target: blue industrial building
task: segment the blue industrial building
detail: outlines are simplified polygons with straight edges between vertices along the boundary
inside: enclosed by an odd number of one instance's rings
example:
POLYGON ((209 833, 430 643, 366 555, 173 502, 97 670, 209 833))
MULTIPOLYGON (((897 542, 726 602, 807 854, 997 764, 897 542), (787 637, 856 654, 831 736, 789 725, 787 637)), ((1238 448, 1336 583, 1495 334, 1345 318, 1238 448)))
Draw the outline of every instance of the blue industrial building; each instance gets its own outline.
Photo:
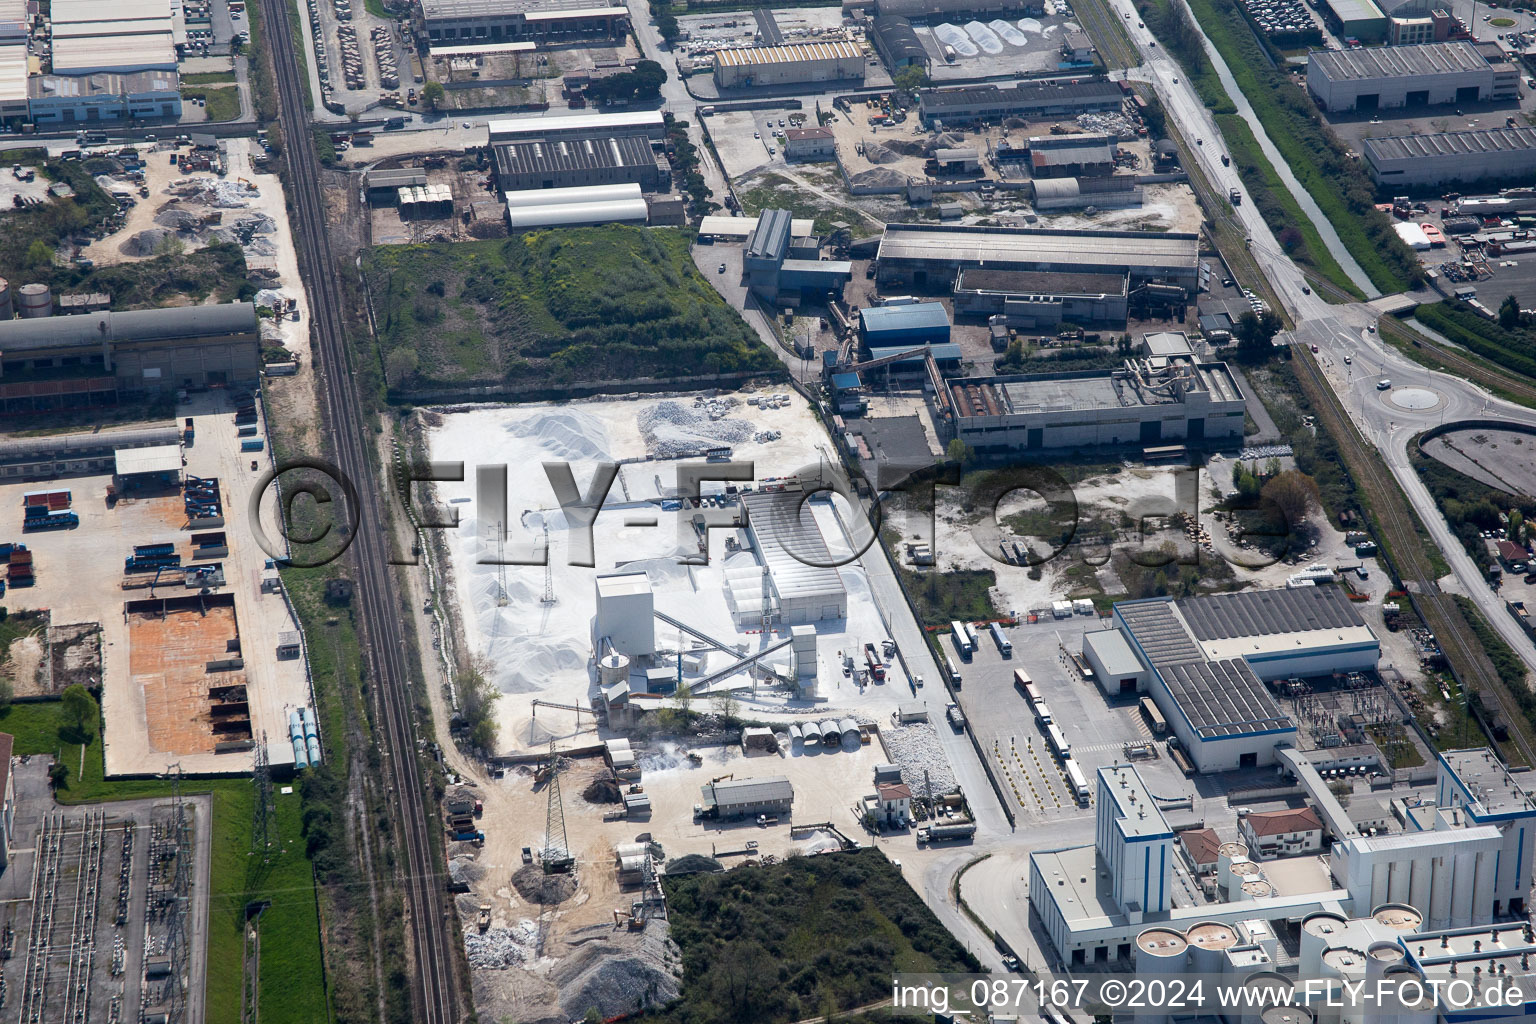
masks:
POLYGON ((865 345, 871 350, 928 343, 938 345, 949 343, 951 326, 948 313, 940 302, 922 302, 902 305, 871 307, 860 310, 860 336, 865 345))

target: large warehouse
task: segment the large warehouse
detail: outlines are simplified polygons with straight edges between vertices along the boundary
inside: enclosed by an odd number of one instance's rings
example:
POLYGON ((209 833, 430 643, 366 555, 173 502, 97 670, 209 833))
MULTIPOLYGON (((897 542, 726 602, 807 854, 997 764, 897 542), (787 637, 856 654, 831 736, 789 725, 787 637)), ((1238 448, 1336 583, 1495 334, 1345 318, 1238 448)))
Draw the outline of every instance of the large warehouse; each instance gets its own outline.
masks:
POLYGON ((1330 29, 1342 39, 1354 39, 1366 44, 1374 44, 1384 41, 1388 31, 1388 18, 1381 8, 1371 0, 1326 0, 1325 4, 1320 8, 1330 29))
POLYGON ((1374 179, 1381 185, 1425 186, 1493 180, 1529 179, 1536 170, 1536 128, 1518 127, 1363 139, 1362 148, 1374 179))
POLYGON ((546 142, 639 136, 654 141, 664 140, 666 136, 664 116, 660 111, 635 111, 609 114, 596 113, 514 118, 488 121, 488 145, 537 141, 546 142))
POLYGON ((649 209, 639 185, 634 183, 564 188, 536 188, 504 193, 508 231, 514 234, 542 227, 564 227, 613 223, 647 224, 649 209))
POLYGON ((1396 46, 1310 52, 1307 69, 1307 87, 1322 108, 1330 112, 1364 111, 1432 105, 1466 104, 1515 96, 1518 92, 1519 73, 1511 64, 1493 65, 1470 40, 1458 40, 1411 46, 1396 46))
POLYGON ((845 619, 848 613, 848 594, 802 491, 790 490, 744 493, 740 499, 744 525, 761 564, 740 572, 727 568, 727 598, 739 623, 752 623, 766 616, 786 626, 845 619), (769 608, 763 609, 766 570, 769 608))
POLYGON ((179 75, 173 71, 141 71, 124 74, 101 73, 85 75, 33 75, 26 82, 31 119, 38 124, 69 124, 152 119, 175 120, 182 115, 179 75))
POLYGON ((721 88, 727 88, 852 81, 862 82, 866 59, 860 47, 848 40, 727 49, 715 52, 715 84, 721 88))
POLYGON ((1132 287, 1149 282, 1177 285, 1193 295, 1199 285, 1199 236, 1191 233, 1119 231, 1069 231, 1023 228, 994 228, 962 225, 888 224, 878 250, 878 278, 882 285, 908 285, 918 289, 951 286, 962 269, 985 266, 990 269, 1128 275, 1132 287))
POLYGON ((581 0, 420 0, 423 28, 432 43, 475 40, 492 42, 530 40, 555 42, 578 39, 615 39, 624 35, 629 25, 628 8, 581 0))
POLYGON ((509 142, 492 145, 498 188, 504 192, 533 189, 550 189, 633 183, 646 192, 665 191, 670 183, 670 168, 665 159, 654 152, 650 140, 640 135, 565 140, 509 142))
POLYGON ((0 321, 0 413, 26 412, 115 403, 123 397, 258 380, 261 366, 258 320, 252 303, 223 304, 0 321))
POLYGON ((1013 271, 985 268, 967 268, 960 271, 953 290, 955 315, 981 316, 1004 315, 1010 327, 1037 329, 1052 328, 1066 320, 1076 324, 1125 323, 1128 313, 1128 275, 1121 274, 1013 271))
POLYGON ((969 378, 949 384, 955 434, 980 452, 1029 451, 1097 446, 1131 446, 1156 447, 1178 442, 1198 446, 1207 441, 1231 442, 1243 436, 1245 403, 1242 392, 1225 363, 1199 363, 1189 360, 1139 361, 1122 370, 1019 375, 989 378, 969 378))
POLYGON ((170 0, 116 0, 108 5, 96 0, 54 0, 50 8, 52 56, 51 62, 53 73, 58 75, 119 74, 150 70, 175 71, 178 66, 170 0))
POLYGON ((924 124, 932 127, 935 121, 955 126, 976 121, 994 121, 1009 117, 1037 118, 1078 115, 1082 113, 1120 110, 1126 96, 1119 84, 1109 81, 1091 80, 1062 83, 1035 82, 1006 87, 991 84, 950 89, 924 89, 919 92, 919 111, 924 124))
POLYGON ((1156 599, 1121 602, 1114 606, 1113 621, 1147 672, 1137 675, 1139 689, 1148 690, 1199 770, 1220 771, 1274 763, 1278 744, 1293 744, 1297 728, 1278 706, 1264 684, 1269 680, 1374 670, 1381 654, 1379 641, 1338 587, 1323 586, 1203 596, 1178 600, 1156 599))

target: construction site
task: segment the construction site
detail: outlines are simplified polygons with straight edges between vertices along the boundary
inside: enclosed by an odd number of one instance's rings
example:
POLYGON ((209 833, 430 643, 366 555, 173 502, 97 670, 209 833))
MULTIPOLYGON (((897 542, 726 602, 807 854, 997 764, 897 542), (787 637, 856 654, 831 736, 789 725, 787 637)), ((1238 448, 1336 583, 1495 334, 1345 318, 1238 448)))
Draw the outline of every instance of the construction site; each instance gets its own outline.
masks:
POLYGON ((47 758, 18 758, 11 764, 17 796, 10 861, 0 880, 0 1013, 37 1024, 74 1024, 81 1021, 123 1022, 155 1020, 175 1024, 202 1021, 208 905, 210 797, 173 797, 68 807, 54 803, 49 791, 47 758))

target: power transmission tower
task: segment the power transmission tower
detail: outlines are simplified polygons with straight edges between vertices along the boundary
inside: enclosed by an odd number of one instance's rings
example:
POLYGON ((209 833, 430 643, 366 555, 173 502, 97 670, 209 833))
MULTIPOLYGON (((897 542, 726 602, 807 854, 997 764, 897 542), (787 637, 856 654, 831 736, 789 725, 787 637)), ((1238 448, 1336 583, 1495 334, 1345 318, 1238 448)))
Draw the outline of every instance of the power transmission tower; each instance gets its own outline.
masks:
POLYGON ((561 762, 551 740, 549 756, 549 775, 545 846, 541 858, 545 874, 570 871, 575 860, 569 847, 563 811, 563 804, 560 787, 560 776, 561 762))
POLYGON ((544 571, 544 590, 541 600, 544 605, 549 606, 558 603, 553 591, 551 551, 550 553, 548 520, 547 513, 543 523, 544 571))
POLYGON ((272 789, 267 744, 267 736, 264 730, 256 749, 256 757, 253 775, 254 797, 254 814, 252 838, 252 849, 259 852, 265 857, 270 847, 270 830, 272 814, 272 789))

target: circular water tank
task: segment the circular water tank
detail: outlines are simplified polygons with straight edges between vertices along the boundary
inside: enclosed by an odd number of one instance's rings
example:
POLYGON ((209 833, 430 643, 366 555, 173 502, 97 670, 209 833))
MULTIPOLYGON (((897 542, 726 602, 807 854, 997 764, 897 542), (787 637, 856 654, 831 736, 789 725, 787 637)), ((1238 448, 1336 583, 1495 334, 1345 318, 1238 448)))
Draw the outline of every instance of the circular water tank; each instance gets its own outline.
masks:
POLYGON ((606 686, 629 679, 630 658, 617 652, 611 652, 600 659, 598 666, 600 684, 606 686))
POLYGON ((51 291, 47 285, 38 283, 28 283, 19 288, 19 303, 21 316, 25 318, 38 318, 51 316, 53 311, 51 291))
POLYGON ((1400 903, 1389 903, 1378 906, 1372 913, 1372 917, 1378 924, 1397 931, 1408 932, 1417 931, 1423 920, 1422 914, 1411 905, 1400 903))
POLYGON ((1241 899, 1248 900, 1265 899, 1274 895, 1274 888, 1268 881, 1261 878, 1246 880, 1240 887, 1241 899))
POLYGON ((1347 922, 1341 915, 1319 911, 1303 918, 1301 925, 1300 960, 1300 977, 1316 977, 1320 969, 1322 953, 1334 942, 1335 936, 1342 934, 1347 922))
POLYGON ((1230 890, 1234 884, 1231 875, 1231 870, 1233 863, 1247 860, 1249 852, 1247 846, 1238 842, 1226 842, 1218 846, 1217 875, 1218 887, 1230 890))
POLYGON ((1135 963, 1137 974, 1150 973, 1163 974, 1178 973, 1184 970, 1189 945, 1184 935, 1174 928, 1154 927, 1141 932, 1136 938, 1135 963))
POLYGON ((1186 938, 1190 947, 1190 970, 1197 973, 1220 973, 1223 969, 1224 951, 1238 944, 1238 937, 1234 927, 1218 922, 1203 922, 1193 926, 1186 931, 1186 938))
POLYGON ((14 317, 13 297, 9 283, 6 279, 0 277, 0 320, 8 320, 14 317))
MULTIPOLYGON (((1249 976, 1243 983, 1244 989, 1252 991, 1252 995, 1243 995, 1241 1002, 1243 1009, 1238 1019, 1243 1024, 1264 1024, 1263 1014, 1266 1009, 1292 1001, 1286 994, 1295 992, 1295 982, 1285 976, 1273 971, 1262 971, 1249 976)), ((1229 1013, 1227 1020, 1233 1019, 1229 1013)))

